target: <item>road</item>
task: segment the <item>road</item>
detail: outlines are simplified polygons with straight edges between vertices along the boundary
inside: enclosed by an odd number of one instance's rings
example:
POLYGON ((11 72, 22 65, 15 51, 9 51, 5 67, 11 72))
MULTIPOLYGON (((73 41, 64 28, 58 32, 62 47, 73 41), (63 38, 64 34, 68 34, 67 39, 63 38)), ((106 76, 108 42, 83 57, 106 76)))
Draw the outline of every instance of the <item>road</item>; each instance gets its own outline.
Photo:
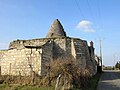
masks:
POLYGON ((110 70, 111 71, 104 71, 103 75, 102 75, 100 80, 98 84, 97 90, 120 90, 120 73, 118 71, 114 71, 110 70))

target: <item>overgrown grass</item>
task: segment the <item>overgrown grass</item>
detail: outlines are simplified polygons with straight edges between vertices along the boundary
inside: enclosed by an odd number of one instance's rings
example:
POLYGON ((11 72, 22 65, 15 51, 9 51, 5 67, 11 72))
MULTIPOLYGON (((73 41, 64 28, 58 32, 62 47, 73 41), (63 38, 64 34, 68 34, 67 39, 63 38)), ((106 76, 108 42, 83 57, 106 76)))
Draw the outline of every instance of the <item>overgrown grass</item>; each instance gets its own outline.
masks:
MULTIPOLYGON (((54 90, 54 88, 52 87, 47 87, 33 86, 25 85, 21 85, 17 84, 19 85, 15 84, 0 84, 0 90, 54 90)), ((84 90, 96 90, 97 88, 98 82, 102 74, 103 73, 98 73, 94 76, 92 77, 94 78, 92 78, 88 87, 83 89, 84 90)), ((78 90, 74 88, 73 90, 78 90)))
POLYGON ((52 87, 44 87, 30 86, 24 86, 16 85, 12 85, 0 84, 0 90, 54 90, 54 88, 52 87))
POLYGON ((91 82, 89 89, 84 89, 87 90, 95 90, 96 84, 97 83, 99 79, 101 74, 98 74, 94 76, 92 80, 91 79, 91 74, 92 67, 87 67, 83 70, 81 70, 80 61, 78 60, 74 60, 74 58, 70 57, 71 58, 65 57, 61 57, 46 64, 46 67, 49 68, 48 73, 44 76, 40 76, 33 71, 31 68, 31 72, 32 70, 31 76, 21 76, 21 74, 18 76, 14 76, 8 75, 4 76, 0 76, 0 90, 54 90, 54 88, 50 88, 53 87, 55 87, 57 90, 61 88, 64 88, 66 90, 79 90, 74 88, 76 88, 83 89, 81 88, 86 88, 89 84, 90 81, 90 84, 91 82), (52 86, 51 87, 47 87, 50 86, 52 86))
POLYGON ((98 73, 94 76, 93 77, 91 80, 89 85, 87 89, 84 90, 97 90, 97 86, 100 78, 103 72, 100 73, 98 73))

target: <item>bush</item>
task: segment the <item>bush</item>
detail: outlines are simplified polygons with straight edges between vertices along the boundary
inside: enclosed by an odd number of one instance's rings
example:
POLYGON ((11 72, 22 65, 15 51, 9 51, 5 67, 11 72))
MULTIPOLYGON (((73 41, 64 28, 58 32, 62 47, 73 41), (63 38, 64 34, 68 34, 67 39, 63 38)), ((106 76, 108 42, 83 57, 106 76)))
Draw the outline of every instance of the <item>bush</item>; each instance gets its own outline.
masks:
POLYGON ((59 58, 56 60, 52 61, 48 64, 47 65, 49 68, 49 70, 45 78, 44 79, 44 83, 45 85, 50 85, 55 86, 53 85, 57 84, 57 79, 59 83, 58 82, 58 87, 61 88, 70 89, 74 87, 75 88, 79 88, 86 87, 88 84, 91 77, 90 70, 86 68, 87 69, 82 70, 84 69, 81 69, 80 64, 80 62, 70 58, 59 58), (58 79, 59 76, 59 81, 58 79), (46 81, 46 84, 45 83, 46 81))
POLYGON ((37 74, 34 75, 34 79, 30 76, 1 76, 1 77, 4 82, 4 83, 9 84, 17 84, 26 86, 27 85, 34 85, 39 87, 48 86, 49 86, 61 89, 61 88, 64 89, 82 88, 87 87, 91 78, 90 68, 88 68, 82 69, 80 66, 80 62, 70 57, 69 58, 63 57, 61 58, 59 58, 50 62, 46 64, 46 67, 48 67, 48 72, 46 76, 42 76, 42 77, 37 75, 37 74))

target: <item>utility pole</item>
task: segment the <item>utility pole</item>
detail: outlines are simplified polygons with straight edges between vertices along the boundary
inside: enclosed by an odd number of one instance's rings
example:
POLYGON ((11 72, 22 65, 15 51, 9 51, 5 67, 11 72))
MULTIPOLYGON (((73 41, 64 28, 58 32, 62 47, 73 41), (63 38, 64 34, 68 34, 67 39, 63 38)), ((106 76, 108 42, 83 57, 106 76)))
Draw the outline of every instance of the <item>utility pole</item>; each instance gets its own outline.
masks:
POLYGON ((101 70, 102 68, 102 48, 101 37, 100 40, 100 56, 101 66, 101 70))
POLYGON ((116 69, 115 64, 115 53, 114 56, 114 71, 116 69))

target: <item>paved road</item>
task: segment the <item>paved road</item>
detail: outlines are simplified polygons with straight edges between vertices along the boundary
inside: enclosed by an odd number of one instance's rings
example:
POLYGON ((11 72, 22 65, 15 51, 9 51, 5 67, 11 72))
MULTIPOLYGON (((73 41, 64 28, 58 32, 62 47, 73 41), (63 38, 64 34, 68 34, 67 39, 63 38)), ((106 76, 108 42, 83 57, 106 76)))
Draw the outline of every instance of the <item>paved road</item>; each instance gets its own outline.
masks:
POLYGON ((120 90, 120 73, 117 72, 119 71, 104 71, 103 75, 102 75, 100 80, 98 84, 97 90, 120 90))

